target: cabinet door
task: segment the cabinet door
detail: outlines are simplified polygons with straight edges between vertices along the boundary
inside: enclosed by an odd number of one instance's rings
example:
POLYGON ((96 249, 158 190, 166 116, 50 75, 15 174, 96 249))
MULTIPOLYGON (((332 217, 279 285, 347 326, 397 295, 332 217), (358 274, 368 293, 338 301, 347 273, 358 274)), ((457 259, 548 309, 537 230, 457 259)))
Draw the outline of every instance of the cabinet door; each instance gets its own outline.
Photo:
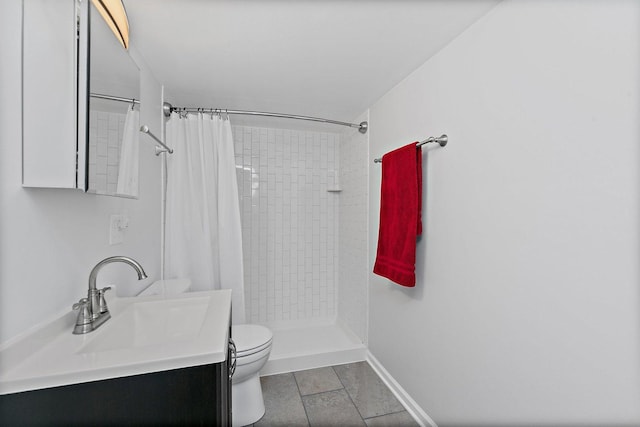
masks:
POLYGON ((23 65, 22 70, 23 102, 23 187, 76 188, 85 189, 86 137, 78 138, 79 125, 84 124, 85 118, 81 116, 79 121, 79 114, 86 116, 86 77, 79 77, 79 70, 86 72, 86 55, 79 55, 81 40, 78 23, 88 8, 86 2, 79 3, 74 0, 23 0, 23 65), (78 95, 85 98, 85 107, 79 108, 78 95))
POLYGON ((0 426, 76 426, 80 427, 93 426, 231 426, 231 418, 224 403, 228 397, 220 394, 223 389, 230 394, 230 388, 220 387, 228 382, 227 361, 219 363, 96 381, 4 395, 0 395, 0 426))

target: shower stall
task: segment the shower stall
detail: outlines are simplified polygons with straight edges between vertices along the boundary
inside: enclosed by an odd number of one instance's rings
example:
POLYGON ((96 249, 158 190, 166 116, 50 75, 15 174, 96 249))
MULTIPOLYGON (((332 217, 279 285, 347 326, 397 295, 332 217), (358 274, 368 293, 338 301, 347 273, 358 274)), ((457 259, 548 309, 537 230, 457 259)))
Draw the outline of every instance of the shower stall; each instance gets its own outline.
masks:
POLYGON ((351 128, 343 133, 236 125, 232 127, 234 143, 242 228, 246 317, 248 323, 264 324, 275 333, 270 360, 262 371, 263 375, 361 360, 365 359, 366 347, 367 297, 366 284, 368 275, 367 242, 367 136, 351 128))

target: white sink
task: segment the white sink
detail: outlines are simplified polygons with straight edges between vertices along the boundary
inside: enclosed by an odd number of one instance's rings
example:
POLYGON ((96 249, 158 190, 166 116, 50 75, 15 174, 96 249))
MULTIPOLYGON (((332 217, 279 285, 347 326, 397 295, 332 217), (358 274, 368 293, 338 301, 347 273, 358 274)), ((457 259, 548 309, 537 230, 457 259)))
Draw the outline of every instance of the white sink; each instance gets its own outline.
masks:
POLYGON ((167 297, 174 296, 179 294, 188 292, 191 288, 191 280, 187 278, 179 278, 177 279, 169 279, 159 280, 154 282, 140 292, 137 296, 148 296, 159 295, 167 297))
POLYGON ((90 353, 120 349, 130 349, 153 345, 160 346, 184 342, 197 338, 202 328, 210 302, 210 295, 192 298, 184 298, 155 301, 135 302, 126 307, 122 312, 108 320, 104 326, 109 325, 99 337, 91 341, 80 349, 80 353, 90 353))
POLYGON ((109 297, 108 303, 112 317, 96 330, 84 335, 72 335, 75 313, 67 313, 35 330, 0 350, 0 395, 30 390, 187 367, 221 362, 226 360, 231 306, 231 290, 196 292, 167 296, 160 295, 126 298, 109 297))

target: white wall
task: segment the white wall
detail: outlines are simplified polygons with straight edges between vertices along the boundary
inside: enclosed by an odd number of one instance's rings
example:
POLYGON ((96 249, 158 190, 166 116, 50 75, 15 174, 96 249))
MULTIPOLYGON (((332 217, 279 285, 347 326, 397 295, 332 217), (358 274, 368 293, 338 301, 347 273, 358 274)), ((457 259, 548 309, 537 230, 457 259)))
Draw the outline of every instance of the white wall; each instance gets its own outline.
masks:
MULTIPOLYGON (((417 245, 417 286, 413 289, 403 288, 370 274, 369 349, 399 383, 439 425, 640 425, 640 271, 639 209, 640 191, 640 3, 633 1, 522 1, 504 1, 371 107, 370 160, 418 138, 447 133, 451 140, 446 148, 430 147, 424 150, 424 233, 417 245)), ((371 264, 376 253, 381 167, 370 163, 370 240, 371 264)))
MULTIPOLYGON (((369 134, 362 134, 356 129, 351 128, 341 136, 340 149, 340 180, 339 209, 340 213, 339 234, 339 256, 338 267, 339 271, 338 290, 338 321, 353 332, 363 342, 367 342, 368 256, 368 202, 369 134)), ((352 122, 357 123, 368 120, 368 115, 364 114, 352 122)))
MULTIPOLYGON (((21 0, 7 0, 0 3, 0 64, 0 144, 1 148, 0 169, 0 343, 4 343, 33 326, 71 308, 71 305, 86 294, 89 271, 99 260, 112 255, 130 255, 143 265, 150 278, 139 283, 135 274, 128 266, 112 265, 105 267, 98 277, 98 286, 116 283, 120 294, 129 295, 136 292, 159 275, 160 185, 159 159, 153 155, 153 145, 146 142, 145 136, 141 136, 140 199, 136 200, 91 195, 75 190, 43 189, 26 189, 21 186, 21 0), (129 214, 130 222, 125 243, 113 247, 108 244, 109 214, 124 213, 129 214)), ((160 127, 160 86, 148 69, 144 69, 141 89, 141 120, 147 123, 158 135, 160 127)))
POLYGON ((338 193, 328 192, 334 182, 333 171, 338 171, 339 135, 334 133, 240 126, 233 126, 233 131, 243 233, 243 251, 245 283, 245 302, 248 322, 267 323, 307 320, 332 320, 336 313, 337 264, 338 254, 338 193))

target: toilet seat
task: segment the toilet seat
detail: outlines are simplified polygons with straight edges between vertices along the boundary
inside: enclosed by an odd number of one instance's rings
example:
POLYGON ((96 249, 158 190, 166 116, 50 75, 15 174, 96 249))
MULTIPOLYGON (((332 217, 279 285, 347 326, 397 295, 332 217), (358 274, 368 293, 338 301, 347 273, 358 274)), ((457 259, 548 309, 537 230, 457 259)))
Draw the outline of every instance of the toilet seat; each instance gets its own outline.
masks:
POLYGON ((261 325, 247 324, 243 324, 239 325, 232 325, 232 338, 236 346, 237 358, 245 357, 262 351, 271 346, 273 335, 269 329, 261 325))

